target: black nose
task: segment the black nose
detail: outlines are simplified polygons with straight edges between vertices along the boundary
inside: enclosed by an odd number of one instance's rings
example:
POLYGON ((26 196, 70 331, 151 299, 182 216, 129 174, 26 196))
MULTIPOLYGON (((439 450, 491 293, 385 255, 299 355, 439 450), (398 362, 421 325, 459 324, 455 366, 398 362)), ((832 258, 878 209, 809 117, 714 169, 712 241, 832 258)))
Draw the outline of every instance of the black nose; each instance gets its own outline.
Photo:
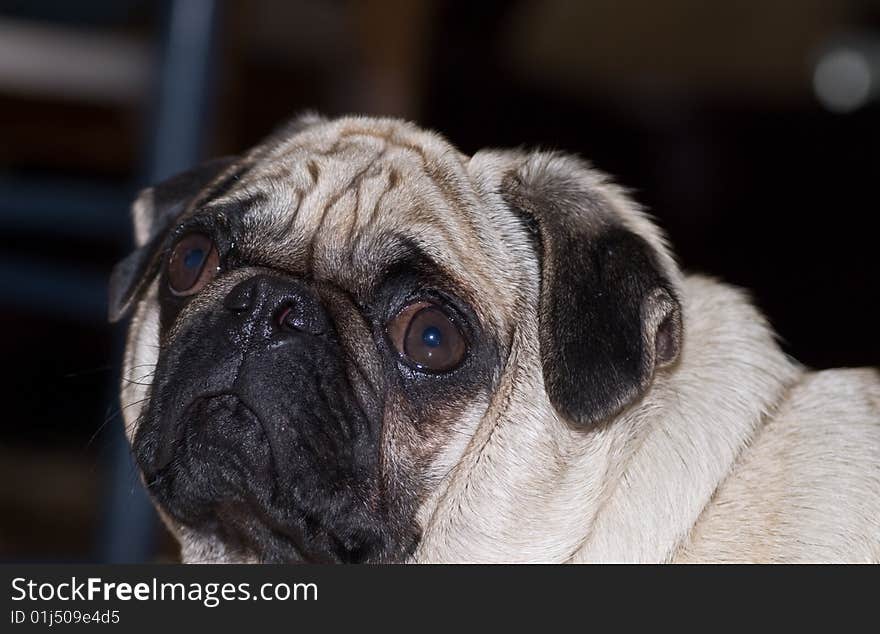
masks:
POLYGON ((265 274, 259 274, 242 281, 235 286, 224 299, 224 305, 227 310, 236 315, 248 325, 262 325, 268 334, 275 332, 300 332, 318 335, 325 333, 328 325, 326 314, 317 295, 302 282, 265 274))

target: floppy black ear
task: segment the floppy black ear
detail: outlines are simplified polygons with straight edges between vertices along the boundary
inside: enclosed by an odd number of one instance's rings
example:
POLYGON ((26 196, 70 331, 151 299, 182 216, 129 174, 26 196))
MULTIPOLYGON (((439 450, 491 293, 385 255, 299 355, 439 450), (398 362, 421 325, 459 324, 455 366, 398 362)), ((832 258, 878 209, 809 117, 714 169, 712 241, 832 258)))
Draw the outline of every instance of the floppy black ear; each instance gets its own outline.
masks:
MULTIPOLYGON (((114 267, 110 277, 108 315, 109 321, 114 322, 125 316, 151 281, 158 267, 156 256, 168 231, 197 195, 236 161, 237 157, 224 157, 206 162, 190 170, 140 192, 132 207, 132 212, 136 249, 114 267)), ((237 178, 237 173, 231 173, 229 179, 237 178)), ((225 179, 216 188, 224 188, 225 179)))
POLYGON ((676 269, 655 229, 618 190, 578 159, 558 154, 537 153, 530 155, 506 177, 502 185, 504 198, 521 216, 534 237, 541 265, 540 314, 540 349, 545 388, 554 407, 566 419, 575 424, 590 425, 612 417, 643 394, 653 379, 656 369, 677 360, 682 340, 681 308, 672 278, 676 269))

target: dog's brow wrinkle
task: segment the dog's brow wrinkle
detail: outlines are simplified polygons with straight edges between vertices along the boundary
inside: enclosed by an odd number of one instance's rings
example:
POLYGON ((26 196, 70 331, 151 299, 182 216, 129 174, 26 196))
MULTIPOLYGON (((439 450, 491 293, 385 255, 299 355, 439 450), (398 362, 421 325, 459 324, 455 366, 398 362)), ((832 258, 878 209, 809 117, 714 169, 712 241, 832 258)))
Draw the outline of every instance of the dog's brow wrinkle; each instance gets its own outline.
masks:
POLYGON ((424 149, 413 144, 405 142, 395 138, 391 138, 388 142, 396 148, 415 153, 421 160, 423 167, 429 162, 429 159, 425 153, 424 149))
POLYGON ((400 141, 394 137, 394 130, 387 130, 381 133, 373 130, 365 129, 351 128, 342 130, 328 149, 324 150, 315 150, 316 154, 327 157, 335 155, 350 147, 354 147, 359 144, 353 138, 360 137, 376 140, 382 142, 382 147, 386 148, 390 145, 405 148, 423 155, 423 151, 416 146, 400 141))
POLYGON ((434 180, 450 207, 458 210, 469 230, 472 239, 477 238, 480 234, 479 228, 475 225, 472 216, 464 211, 466 206, 462 201, 463 196, 460 188, 456 187, 455 183, 450 183, 446 176, 439 173, 437 166, 431 166, 425 164, 426 173, 434 180))
POLYGON ((448 176, 441 173, 438 165, 428 157, 423 148, 398 138, 392 132, 387 141, 395 147, 415 153, 420 158, 422 171, 435 183, 451 209, 456 209, 463 218, 472 239, 477 238, 480 233, 469 214, 464 211, 465 206, 461 200, 461 192, 449 182, 448 176))
POLYGON ((359 173, 355 175, 347 189, 354 189, 355 193, 354 216, 353 221, 349 228, 348 239, 350 240, 352 234, 358 225, 359 217, 359 209, 361 202, 361 185, 368 172, 374 171, 373 169, 377 164, 386 154, 387 150, 387 146, 383 143, 381 150, 376 155, 359 173))
POLYGON ((341 153, 345 150, 352 147, 356 147, 357 144, 344 138, 337 138, 327 150, 312 150, 316 155, 327 158, 333 157, 341 153))
POLYGON ((327 214, 330 208, 343 196, 344 189, 329 198, 323 208, 318 222, 312 234, 312 239, 309 243, 306 258, 306 270, 314 271, 314 261, 316 249, 316 245, 327 214))
MULTIPOLYGON (((356 258, 366 239, 365 232, 368 228, 374 225, 380 207, 385 197, 392 188, 392 175, 396 176, 397 172, 392 168, 388 175, 388 180, 384 188, 376 197, 372 207, 362 222, 357 222, 352 226, 352 230, 349 238, 350 242, 349 261, 354 267, 356 258)), ((358 220, 362 219, 359 212, 358 220)), ((396 177, 393 182, 396 186, 396 177)), ((362 203, 359 201, 358 206, 362 203)))
POLYGON ((319 178, 320 170, 318 164, 313 160, 309 160, 307 163, 307 168, 312 180, 313 184, 317 184, 319 178))
POLYGON ((380 132, 372 129, 360 128, 347 128, 340 132, 339 139, 348 139, 359 136, 365 137, 369 137, 381 140, 387 143, 393 134, 393 130, 387 130, 380 132))
POLYGON ((384 198, 397 183, 396 177, 393 184, 391 182, 392 176, 396 175, 396 171, 392 170, 389 176, 387 185, 379 195, 376 200, 370 212, 369 218, 366 221, 365 226, 370 226, 375 222, 379 208, 384 198))
POLYGON ((305 197, 305 194, 300 190, 296 191, 297 201, 295 207, 290 212, 290 216, 286 222, 281 233, 281 237, 284 238, 290 235, 292 231, 299 213, 300 208, 305 197))
POLYGON ((388 185, 385 191, 389 191, 397 187, 400 178, 397 169, 391 168, 388 174, 388 185))
POLYGON ((360 184, 372 167, 386 155, 386 148, 384 144, 382 148, 359 170, 354 174, 346 186, 331 196, 325 204, 313 233, 313 239, 310 244, 307 259, 308 270, 313 270, 317 242, 320 238, 330 209, 346 194, 353 191, 355 195, 355 221, 353 226, 357 225, 357 207, 360 203, 360 184))
POLYGON ((353 259, 352 250, 353 241, 358 227, 359 215, 359 210, 361 203, 361 183, 359 183, 355 189, 355 198, 352 222, 349 224, 346 236, 346 242, 349 246, 350 259, 353 259))

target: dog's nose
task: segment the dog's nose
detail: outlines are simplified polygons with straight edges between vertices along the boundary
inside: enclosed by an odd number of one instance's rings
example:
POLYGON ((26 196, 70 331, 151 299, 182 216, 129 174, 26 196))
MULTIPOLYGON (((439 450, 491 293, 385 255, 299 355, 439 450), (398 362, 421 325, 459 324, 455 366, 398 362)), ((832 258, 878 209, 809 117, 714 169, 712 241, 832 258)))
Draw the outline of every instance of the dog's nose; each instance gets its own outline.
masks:
POLYGON ((324 334, 328 326, 326 313, 317 295, 301 281, 264 274, 259 274, 240 282, 228 293, 223 302, 226 309, 250 322, 262 322, 276 332, 301 332, 317 335, 324 334))

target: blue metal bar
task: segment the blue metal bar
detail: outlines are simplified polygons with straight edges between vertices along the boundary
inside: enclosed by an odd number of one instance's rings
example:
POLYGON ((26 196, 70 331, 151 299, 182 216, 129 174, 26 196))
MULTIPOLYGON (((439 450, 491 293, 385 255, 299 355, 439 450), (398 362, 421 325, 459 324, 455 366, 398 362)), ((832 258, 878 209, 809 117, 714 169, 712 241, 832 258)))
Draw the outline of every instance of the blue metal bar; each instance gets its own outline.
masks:
POLYGON ((202 144, 206 128, 208 97, 212 84, 210 71, 217 20, 217 3, 213 0, 173 0, 170 5, 160 77, 151 162, 147 170, 149 183, 157 182, 195 165, 202 157, 202 144))
MULTIPOLYGON (((213 0, 173 0, 168 3, 164 42, 162 47, 151 156, 145 171, 147 183, 156 182, 194 165, 201 157, 202 140, 206 126, 205 112, 211 87, 210 66, 217 21, 217 2, 213 0)), ((99 559, 106 562, 115 563, 147 561, 154 557, 156 549, 157 520, 145 490, 137 481, 132 485, 133 462, 128 443, 124 437, 121 424, 114 427, 114 459, 111 468, 111 487, 99 543, 99 559)))

